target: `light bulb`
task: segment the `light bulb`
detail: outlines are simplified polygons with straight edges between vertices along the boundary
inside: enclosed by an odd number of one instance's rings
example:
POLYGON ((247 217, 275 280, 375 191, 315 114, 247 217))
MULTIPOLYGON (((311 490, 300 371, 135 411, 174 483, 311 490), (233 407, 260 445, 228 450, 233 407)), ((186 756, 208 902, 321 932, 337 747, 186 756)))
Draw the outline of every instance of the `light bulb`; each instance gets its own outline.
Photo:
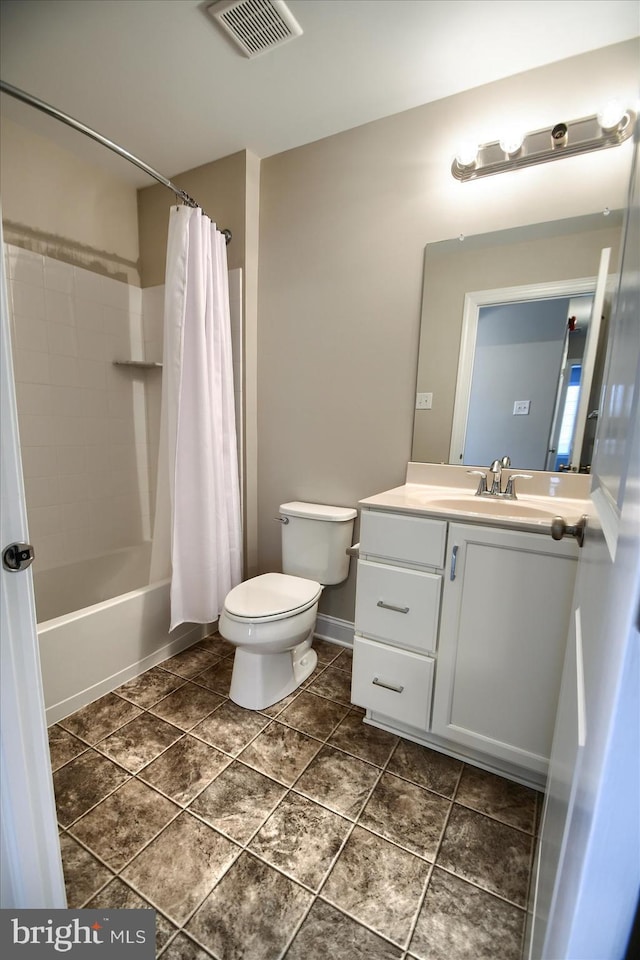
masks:
POLYGON ((456 155, 456 160, 459 166, 464 167, 471 167, 476 163, 478 152, 478 144, 472 141, 466 141, 460 145, 456 155))
POLYGON ((626 119, 626 113, 624 108, 619 100, 609 100, 598 113, 597 118, 599 124, 603 131, 607 132, 612 132, 621 127, 626 119))
POLYGON ((513 129, 505 132, 499 141, 500 147, 504 153, 510 156, 516 155, 521 148, 524 141, 524 136, 523 132, 517 129, 513 129))

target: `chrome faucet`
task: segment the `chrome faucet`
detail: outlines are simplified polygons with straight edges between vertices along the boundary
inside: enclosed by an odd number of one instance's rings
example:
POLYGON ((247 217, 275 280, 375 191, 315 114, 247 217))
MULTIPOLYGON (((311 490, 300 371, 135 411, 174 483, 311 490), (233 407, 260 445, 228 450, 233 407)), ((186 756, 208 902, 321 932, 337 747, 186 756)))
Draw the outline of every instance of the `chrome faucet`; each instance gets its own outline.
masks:
POLYGON ((519 478, 530 479, 532 475, 521 473, 513 474, 508 478, 504 492, 502 488, 502 471, 511 467, 511 461, 507 455, 502 458, 494 460, 488 470, 493 474, 493 478, 490 489, 487 488, 487 475, 484 471, 476 470, 468 470, 468 474, 479 476, 480 478, 475 495, 485 497, 493 497, 511 500, 517 499, 514 481, 519 478))
POLYGON ((508 479, 503 498, 511 500, 517 500, 514 481, 519 478, 524 479, 532 479, 532 474, 518 473, 516 474, 512 474, 508 479))
POLYGON ((467 473, 471 475, 475 475, 480 477, 475 496, 484 496, 488 495, 487 486, 487 478, 486 474, 482 471, 478 470, 468 470, 467 473))
POLYGON ((503 496, 502 485, 502 470, 511 467, 510 457, 505 455, 501 460, 494 460, 489 468, 491 473, 493 474, 493 479, 489 493, 492 496, 503 496))

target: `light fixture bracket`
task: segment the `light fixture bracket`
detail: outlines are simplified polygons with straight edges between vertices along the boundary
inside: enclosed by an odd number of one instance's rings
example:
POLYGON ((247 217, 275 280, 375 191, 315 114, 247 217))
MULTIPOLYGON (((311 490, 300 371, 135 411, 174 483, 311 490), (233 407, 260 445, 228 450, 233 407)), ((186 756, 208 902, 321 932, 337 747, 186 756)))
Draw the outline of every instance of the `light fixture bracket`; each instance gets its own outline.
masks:
POLYGON ((463 182, 491 175, 611 147, 617 146, 633 135, 637 114, 627 109, 620 123, 612 130, 604 130, 598 121, 597 114, 565 123, 559 123, 528 133, 523 140, 522 146, 516 155, 507 156, 497 140, 480 146, 475 162, 469 165, 463 165, 455 158, 450 171, 456 179, 463 182))

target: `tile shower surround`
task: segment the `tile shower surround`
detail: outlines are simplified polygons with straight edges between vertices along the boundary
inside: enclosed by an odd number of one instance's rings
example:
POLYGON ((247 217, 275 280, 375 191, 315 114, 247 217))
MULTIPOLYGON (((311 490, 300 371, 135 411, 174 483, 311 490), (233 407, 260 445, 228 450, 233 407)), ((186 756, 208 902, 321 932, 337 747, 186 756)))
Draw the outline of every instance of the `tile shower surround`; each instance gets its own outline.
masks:
MULTIPOLYGON (((7 273, 19 427, 30 535, 36 547, 36 564, 42 569, 95 556, 149 539, 154 511, 162 378, 159 370, 138 371, 113 365, 114 359, 162 360, 164 285, 142 289, 91 271, 5 243, 5 267, 7 273)), ((229 288, 238 444, 242 472, 242 270, 229 270, 229 288)))
POLYGON ((49 734, 62 852, 69 907, 154 907, 157 911, 157 950, 165 960, 381 960, 516 960, 520 957, 534 841, 541 805, 541 794, 362 723, 363 712, 350 704, 351 651, 316 640, 319 663, 314 674, 292 696, 262 711, 243 710, 228 699, 234 649, 215 634, 52 726, 49 734))
POLYGON ((112 366, 115 359, 143 359, 160 346, 155 315, 143 321, 143 293, 140 288, 9 244, 5 245, 19 426, 30 534, 36 548, 38 567, 45 568, 96 555, 149 538, 154 476, 150 466, 145 387, 153 378, 160 379, 157 370, 142 374, 112 366))

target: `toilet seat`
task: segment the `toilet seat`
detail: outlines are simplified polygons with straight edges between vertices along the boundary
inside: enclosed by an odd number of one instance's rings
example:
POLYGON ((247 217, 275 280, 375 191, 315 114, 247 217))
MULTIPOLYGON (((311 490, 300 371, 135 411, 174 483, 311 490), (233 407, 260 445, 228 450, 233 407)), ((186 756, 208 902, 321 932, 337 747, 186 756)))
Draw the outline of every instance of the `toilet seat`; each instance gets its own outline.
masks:
POLYGON ((225 614, 231 619, 239 622, 248 621, 255 623, 286 619, 304 612, 317 603, 322 591, 322 585, 315 581, 279 573, 267 573, 243 582, 231 590, 225 600, 225 614))

